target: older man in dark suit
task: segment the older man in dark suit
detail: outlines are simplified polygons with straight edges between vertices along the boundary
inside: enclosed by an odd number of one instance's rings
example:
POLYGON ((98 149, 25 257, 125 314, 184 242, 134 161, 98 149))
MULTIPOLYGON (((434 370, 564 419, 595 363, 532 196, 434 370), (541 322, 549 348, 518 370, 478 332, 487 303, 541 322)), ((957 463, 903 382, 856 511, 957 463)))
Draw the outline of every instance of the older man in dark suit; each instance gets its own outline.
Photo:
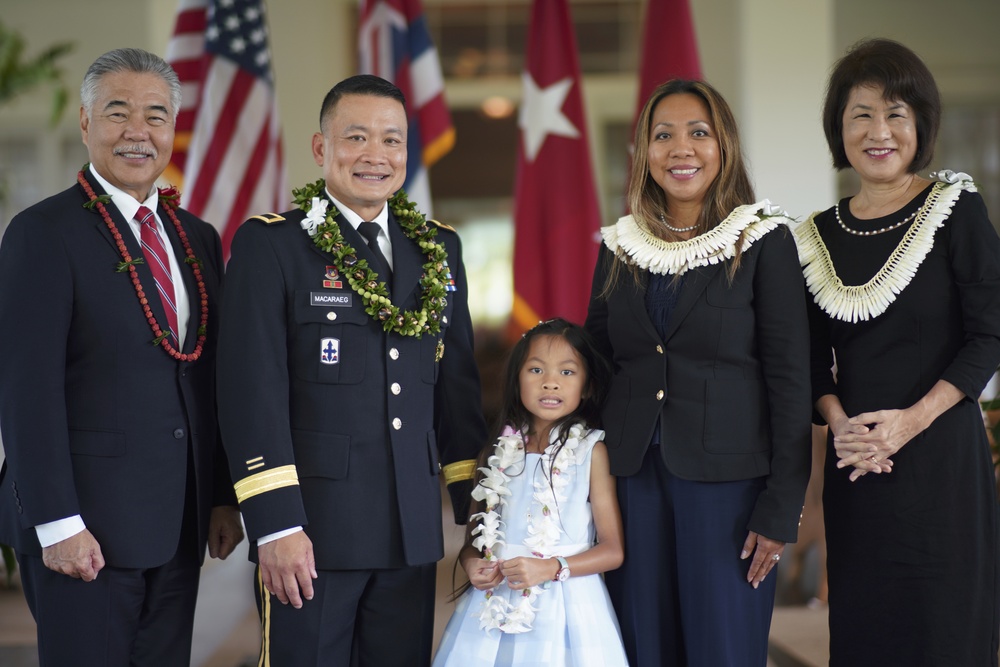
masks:
POLYGON ((261 664, 401 666, 418 667, 429 662, 433 617, 435 562, 443 556, 439 472, 443 468, 459 521, 464 523, 476 453, 485 443, 460 241, 453 230, 427 222, 396 194, 405 178, 407 121, 403 95, 394 84, 363 74, 338 83, 325 98, 311 151, 325 178, 296 192, 300 210, 248 220, 235 235, 228 275, 220 349, 220 421, 247 530, 257 549, 250 552, 259 565, 257 585, 263 632, 261 664))
POLYGON ((207 542, 211 556, 226 557, 243 537, 217 429, 213 376, 221 264, 220 239, 211 226, 177 207, 175 194, 158 191, 154 184, 169 161, 181 91, 176 74, 160 57, 137 49, 122 49, 103 54, 89 68, 81 88, 80 128, 91 159, 74 186, 27 209, 14 218, 0 246, 0 421, 7 458, 0 480, 0 540, 16 546, 26 596, 38 627, 38 647, 41 665, 188 665, 200 565, 207 542))

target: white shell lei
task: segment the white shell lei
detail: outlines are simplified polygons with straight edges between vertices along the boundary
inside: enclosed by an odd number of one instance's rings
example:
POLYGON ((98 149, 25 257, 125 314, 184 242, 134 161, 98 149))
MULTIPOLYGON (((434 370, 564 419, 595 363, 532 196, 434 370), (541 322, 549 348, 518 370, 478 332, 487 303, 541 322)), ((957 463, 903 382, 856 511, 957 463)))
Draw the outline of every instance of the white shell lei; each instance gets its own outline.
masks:
MULTIPOLYGON (((549 462, 553 462, 551 485, 547 474, 533 480, 533 506, 537 506, 537 511, 532 511, 528 523, 528 535, 523 544, 537 557, 550 557, 558 544, 562 530, 559 519, 559 509, 566 500, 565 488, 571 483, 570 469, 586 460, 586 451, 578 451, 581 440, 589 431, 581 424, 575 424, 569 428, 568 439, 552 460, 557 444, 558 433, 553 431, 550 438, 551 444, 544 450, 543 467, 547 472, 549 462)), ((505 544, 502 519, 499 510, 511 493, 507 486, 510 478, 505 471, 510 471, 514 474, 524 473, 525 447, 521 433, 515 431, 498 438, 493 454, 488 460, 489 467, 479 469, 485 476, 472 493, 473 499, 486 502, 486 510, 469 518, 481 522, 471 531, 475 538, 471 545, 483 553, 486 560, 493 560, 501 556, 505 544)), ((478 612, 481 630, 489 631, 495 629, 505 633, 515 634, 531 631, 537 610, 533 603, 546 590, 537 586, 523 590, 516 604, 511 604, 503 595, 494 595, 494 588, 484 592, 485 598, 478 612)))
POLYGON ((603 227, 601 231, 605 245, 619 257, 625 256, 635 265, 652 273, 663 275, 680 275, 693 268, 716 264, 731 258, 736 254, 736 242, 746 229, 742 251, 750 247, 752 243, 780 225, 791 222, 780 208, 772 205, 767 199, 757 203, 738 207, 713 229, 685 241, 669 242, 656 237, 645 225, 630 215, 620 218, 615 225, 603 227))
POLYGON ((941 181, 934 185, 903 238, 877 273, 866 284, 849 286, 844 285, 837 273, 827 249, 814 222, 815 213, 805 221, 791 226, 807 286, 818 306, 832 318, 850 323, 870 320, 884 313, 911 280, 933 246, 935 233, 944 223, 963 190, 975 192, 976 188, 970 176, 950 171, 943 171, 930 175, 941 181))

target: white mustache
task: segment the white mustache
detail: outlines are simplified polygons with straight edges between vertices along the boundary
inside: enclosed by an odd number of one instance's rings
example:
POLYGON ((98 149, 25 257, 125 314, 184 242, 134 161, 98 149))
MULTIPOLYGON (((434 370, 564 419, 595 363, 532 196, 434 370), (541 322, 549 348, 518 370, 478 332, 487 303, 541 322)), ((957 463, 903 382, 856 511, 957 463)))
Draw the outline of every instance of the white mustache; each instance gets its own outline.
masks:
POLYGON ((134 145, 127 145, 114 148, 114 155, 120 155, 130 153, 136 153, 150 156, 155 160, 158 156, 157 152, 154 147, 138 144, 134 145))

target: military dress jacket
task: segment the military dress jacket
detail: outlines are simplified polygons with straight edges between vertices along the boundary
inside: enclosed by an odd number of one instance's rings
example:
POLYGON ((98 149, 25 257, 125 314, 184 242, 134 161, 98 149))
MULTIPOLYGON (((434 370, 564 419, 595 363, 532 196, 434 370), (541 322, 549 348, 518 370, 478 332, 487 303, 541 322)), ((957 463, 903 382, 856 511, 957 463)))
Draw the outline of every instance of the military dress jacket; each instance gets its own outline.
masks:
MULTIPOLYGON (((188 485, 188 453, 191 449, 200 550, 204 552, 211 506, 236 504, 218 433, 215 406, 215 359, 222 264, 221 242, 214 228, 180 208, 175 212, 198 260, 208 296, 208 321, 203 354, 194 362, 177 361, 152 342, 154 336, 128 272, 115 271, 122 258, 100 212, 82 207, 89 198, 78 184, 17 214, 0 243, 0 348, 5 356, 0 366, 0 418, 6 461, 0 477, 0 542, 11 544, 21 553, 41 554, 34 526, 79 514, 98 542, 108 565, 121 568, 149 568, 165 564, 177 551, 188 485)), ((195 350, 201 311, 197 286, 176 231, 160 205, 159 213, 173 252, 177 256, 192 311, 182 353, 195 350)), ((149 266, 141 262, 135 268, 157 322, 166 320, 149 266)), ((116 207, 106 206, 132 258, 143 258, 140 245, 116 207)), ((90 172, 87 177, 98 196, 105 193, 90 172)))
MULTIPOLYGON (((320 569, 360 569, 425 564, 443 556, 440 475, 443 467, 459 522, 464 522, 475 458, 485 439, 465 277, 457 233, 440 227, 435 238, 446 246, 451 275, 439 333, 417 337, 388 333, 364 309, 362 300, 336 268, 334 256, 318 249, 301 225, 303 211, 250 218, 235 235, 228 267, 219 363, 220 421, 241 508, 251 542, 251 560, 257 539, 301 524, 312 541, 317 565, 320 569)), ((393 255, 392 302, 405 310, 417 309, 422 291, 418 283, 426 257, 390 214, 389 227, 393 255)), ((375 258, 360 235, 339 215, 342 236, 372 266, 375 258)))

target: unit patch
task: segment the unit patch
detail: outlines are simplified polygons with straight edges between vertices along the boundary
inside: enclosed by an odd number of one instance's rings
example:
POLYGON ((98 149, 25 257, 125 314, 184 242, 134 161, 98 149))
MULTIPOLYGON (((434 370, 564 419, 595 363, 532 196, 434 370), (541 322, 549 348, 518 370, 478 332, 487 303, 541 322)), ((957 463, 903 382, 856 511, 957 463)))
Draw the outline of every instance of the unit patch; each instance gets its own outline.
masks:
POLYGON ((342 293, 310 292, 310 305, 321 307, 350 307, 352 304, 353 292, 342 293))
POLYGON ((339 363, 339 346, 340 342, 338 338, 323 338, 321 341, 321 356, 320 361, 324 364, 330 365, 339 363))
POLYGON ((326 266, 326 271, 323 282, 323 288, 342 289, 343 287, 343 282, 339 278, 339 272, 335 266, 326 266))

